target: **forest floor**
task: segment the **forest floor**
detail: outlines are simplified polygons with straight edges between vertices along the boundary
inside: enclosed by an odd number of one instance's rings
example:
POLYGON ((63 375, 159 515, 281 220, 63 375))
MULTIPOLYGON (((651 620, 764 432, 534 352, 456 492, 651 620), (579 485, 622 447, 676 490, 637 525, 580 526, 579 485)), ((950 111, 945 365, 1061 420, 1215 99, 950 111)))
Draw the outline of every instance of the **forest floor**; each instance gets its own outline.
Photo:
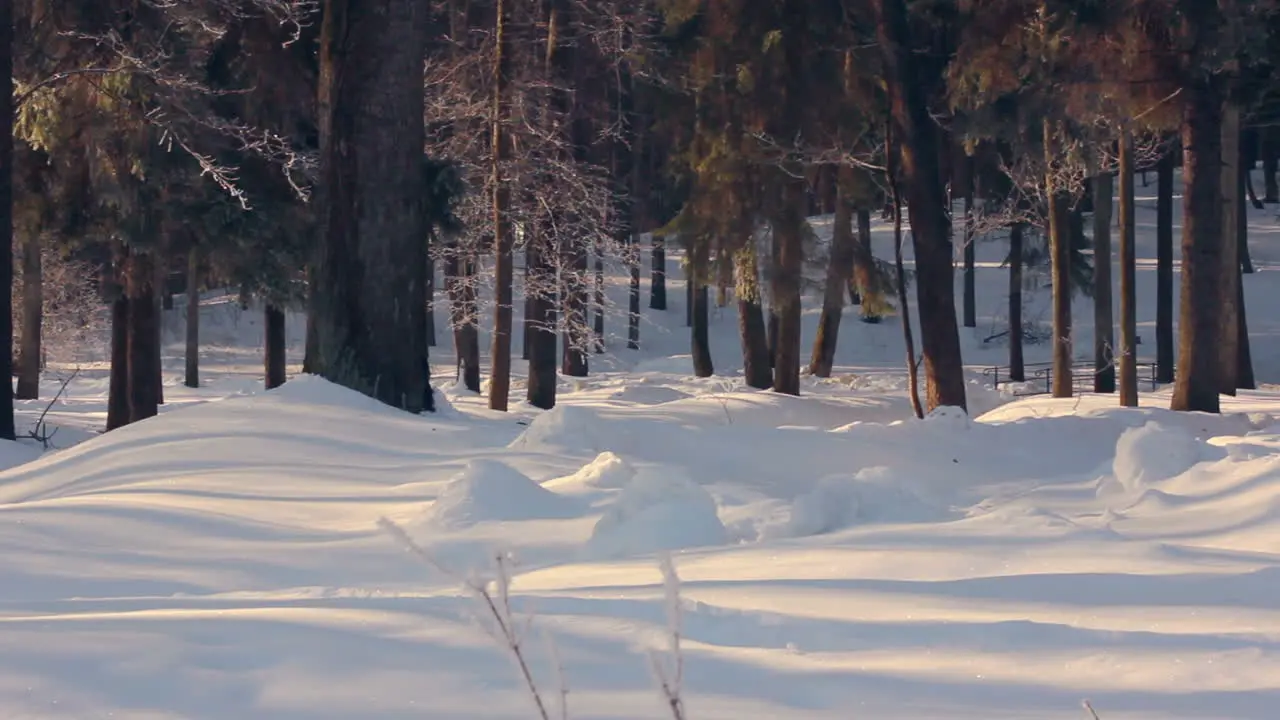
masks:
MULTIPOLYGON (((1005 348, 985 340, 1000 329, 1007 286, 1001 238, 979 244, 979 328, 961 331, 970 374, 970 418, 951 412, 910 420, 897 319, 870 326, 847 312, 833 379, 805 378, 800 399, 743 389, 733 306, 712 311, 716 378, 692 379, 679 264, 671 257, 670 310, 646 312, 639 352, 612 338, 587 379, 563 379, 556 411, 489 412, 482 398, 453 385, 450 354, 435 356, 442 412, 410 417, 310 376, 261 393, 261 319, 212 297, 202 312, 202 388, 181 388, 181 307, 169 314, 165 412, 159 417, 104 436, 106 380, 103 366, 85 362, 46 418, 58 431, 47 451, 28 441, 0 447, 0 587, 0 718, 93 718, 533 718, 535 705, 468 582, 492 572, 497 552, 514 555, 512 603, 532 673, 552 706, 565 686, 572 718, 669 718, 651 672, 651 653, 666 663, 673 605, 679 608, 688 720, 1084 718, 1087 698, 1103 719, 1274 718, 1280 699, 1280 394, 1273 385, 1224 401, 1223 416, 1168 413, 1169 388, 1142 393, 1142 409, 1120 410, 1113 395, 1054 400, 985 387, 984 367, 1004 362, 1005 348), (668 551, 683 584, 675 601, 658 568, 668 551), (421 558, 379 523, 384 517, 402 529, 431 559, 421 558)), ((1280 382, 1280 227, 1271 208, 1251 218, 1256 273, 1245 279, 1259 380, 1280 382)), ((1154 351, 1153 197, 1142 198, 1139 286, 1142 360, 1154 351)), ((71 371, 55 368, 45 379, 46 400, 24 403, 18 424, 28 429, 71 371)), ((1091 356, 1091 300, 1079 298, 1078 356, 1091 356)), ((1048 321, 1046 289, 1028 293, 1027 319, 1048 321)), ((302 324, 290 318, 291 361, 300 359, 302 324)), ((813 293, 804 342, 811 343, 820 298, 813 293)), ((890 238, 878 225, 875 254, 891 258, 890 238)), ((610 297, 622 303, 625 279, 611 276, 610 297)), ((1048 359, 1046 346, 1030 346, 1028 362, 1048 359)))

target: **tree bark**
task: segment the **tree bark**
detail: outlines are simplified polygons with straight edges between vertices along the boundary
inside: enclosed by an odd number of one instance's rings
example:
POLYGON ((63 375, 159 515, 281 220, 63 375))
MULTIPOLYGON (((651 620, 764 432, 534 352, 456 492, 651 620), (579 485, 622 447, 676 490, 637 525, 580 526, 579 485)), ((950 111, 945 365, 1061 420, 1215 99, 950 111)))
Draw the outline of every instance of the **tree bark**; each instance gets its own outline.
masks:
POLYGON ((1055 159, 1052 122, 1048 118, 1044 122, 1044 148, 1047 171, 1045 180, 1046 194, 1049 199, 1048 233, 1051 262, 1053 321, 1052 336, 1052 395, 1056 398, 1070 398, 1073 394, 1072 360, 1071 267, 1071 233, 1069 227, 1069 214, 1068 199, 1055 182, 1052 169, 1055 159))
POLYGON ((155 259, 151 255, 135 251, 130 253, 126 261, 125 290, 128 297, 127 348, 128 417, 131 424, 154 416, 158 413, 159 400, 156 379, 158 354, 155 347, 159 338, 157 305, 155 295, 155 259))
POLYGON ((761 298, 757 251, 750 242, 738 255, 736 266, 737 285, 736 292, 739 314, 739 331, 743 357, 744 382, 750 387, 763 390, 772 387, 773 376, 768 335, 761 298))
POLYGON ((1171 150, 1160 158, 1157 168, 1157 308, 1156 331, 1157 357, 1156 378, 1159 383, 1166 384, 1173 383, 1175 378, 1175 345, 1173 329, 1174 301, 1173 183, 1176 158, 1171 150))
POLYGON ((938 130, 930 114, 925 93, 927 79, 920 77, 910 40, 910 29, 904 0, 874 0, 878 40, 884 60, 884 69, 891 96, 890 110, 900 148, 903 185, 912 228, 917 274, 917 300, 922 329, 924 364, 928 387, 928 410, 944 405, 966 408, 965 383, 956 316, 950 224, 938 161, 938 130))
POLYGON ((267 303, 264 310, 264 381, 265 389, 272 390, 284 384, 286 380, 286 317, 284 311, 274 305, 267 303))
MULTIPOLYGON (((0 440, 13 440, 16 436, 13 396, 13 350, 12 293, 0 292, 0 358, 0 377, 8 379, 0 384, 0 440)), ((12 288, 13 279, 13 142, 0 142, 0 287, 12 288)), ((0 3, 0 137, 12 139, 14 114, 13 91, 13 2, 5 0, 0 3)))
POLYGON ((108 404, 107 431, 114 430, 129 424, 129 390, 128 345, 129 305, 127 296, 122 287, 116 286, 117 297, 111 302, 111 357, 108 404))
POLYGON ((1136 352, 1136 212, 1134 178, 1135 171, 1132 133, 1126 130, 1122 135, 1120 142, 1119 175, 1120 193, 1120 220, 1121 228, 1119 248, 1120 268, 1120 343, 1118 356, 1119 370, 1120 405, 1124 407, 1138 407, 1136 352))
MULTIPOLYGON (((1237 322, 1236 333, 1238 344, 1236 378, 1237 389, 1256 389, 1256 380, 1254 375, 1247 321, 1243 276, 1246 271, 1248 239, 1248 227, 1247 216, 1243 194, 1237 193, 1238 210, 1237 217, 1237 239, 1241 261, 1241 276, 1237 284, 1237 322)), ((1248 172, 1247 168, 1242 168, 1239 181, 1242 186, 1248 172)))
POLYGON ((319 243, 316 269, 315 320, 317 353, 316 368, 327 379, 412 413, 431 411, 425 314, 426 223, 421 149, 425 138, 422 69, 429 9, 413 0, 325 0, 319 55, 319 178, 314 206, 318 211, 319 243))
POLYGON ((700 280, 695 280, 691 278, 690 282, 697 283, 693 295, 693 321, 691 330, 692 352, 695 376, 701 378, 711 377, 715 373, 709 343, 709 307, 710 303, 708 286, 700 280))
POLYGON ((1223 274, 1221 169, 1222 157, 1222 94, 1215 80, 1200 80, 1183 87, 1183 176, 1185 185, 1182 248, 1182 278, 1179 331, 1178 365, 1171 409, 1183 411, 1220 412, 1219 377, 1222 310, 1221 287, 1223 274))
POLYGON ((41 367, 43 304, 43 279, 40 235, 36 232, 29 232, 22 239, 22 250, 23 281, 22 286, 22 320, 16 398, 22 400, 32 400, 39 398, 39 384, 41 367))
POLYGON ((1280 157, 1280 130, 1272 125, 1261 129, 1261 138, 1260 149, 1262 160, 1264 183, 1264 203, 1271 204, 1280 203, 1280 186, 1277 182, 1277 168, 1280 157))
POLYGON ((492 102, 492 136, 493 228, 495 243, 495 308, 490 356, 491 372, 489 391, 489 409, 506 412, 509 407, 513 313, 514 260, 513 253, 514 238, 510 210, 511 190, 504 172, 511 155, 511 140, 504 126, 507 113, 509 77, 511 70, 510 18, 512 0, 496 0, 495 19, 495 53, 493 71, 494 86, 492 102))
POLYGON ((469 255, 461 260, 461 277, 458 284, 460 314, 460 321, 455 327, 455 344, 459 369, 464 385, 468 390, 477 394, 481 392, 480 348, 479 341, 477 286, 476 260, 469 255))
POLYGON ((1010 228, 1009 275, 1009 380, 1016 382, 1025 382, 1025 368, 1023 348, 1022 292, 1023 281, 1024 224, 1016 223, 1010 228))
POLYGON ((838 170, 839 178, 837 182, 830 256, 827 267, 823 303, 809 368, 810 374, 827 379, 832 373, 842 317, 846 284, 853 275, 855 246, 852 199, 848 195, 853 168, 843 165, 838 170))
POLYGON ((529 270, 533 292, 530 298, 530 321, 525 330, 529 337, 528 345, 529 349, 527 403, 547 411, 555 406, 557 393, 557 350, 555 281, 555 269, 550 257, 547 238, 539 234, 529 240, 529 270))
POLYGON ((155 385, 155 394, 158 405, 165 404, 163 377, 163 353, 164 337, 163 333, 164 305, 162 298, 166 291, 165 287, 168 277, 168 268, 165 257, 158 250, 153 256, 154 270, 155 274, 153 286, 155 309, 155 330, 156 336, 153 349, 154 355, 154 368, 153 381, 155 385))
POLYGON ((803 254, 804 204, 806 200, 804 180, 789 177, 784 180, 782 216, 773 231, 775 266, 771 275, 772 295, 777 317, 777 327, 774 352, 774 392, 793 395, 800 395, 801 345, 801 324, 802 320, 801 289, 803 266, 803 254))
POLYGON ((586 275, 588 269, 586 253, 577 247, 561 248, 566 271, 562 273, 562 306, 563 320, 561 373, 570 377, 587 377, 589 372, 587 351, 591 342, 587 314, 588 309, 586 275))
POLYGON ((199 336, 200 314, 200 288, 199 275, 200 261, 198 248, 193 246, 188 253, 188 261, 186 291, 185 375, 185 386, 191 388, 199 388, 199 336))
MULTIPOLYGON (((1094 389, 1095 393, 1113 393, 1116 389, 1116 372, 1115 367, 1116 349, 1114 335, 1111 224, 1113 216, 1113 198, 1114 182, 1110 173, 1104 172, 1093 177, 1093 197, 1094 291, 1094 336, 1095 368, 1094 389)), ((1122 177, 1121 188, 1126 187, 1122 177)), ((1126 201, 1122 192, 1121 203, 1126 201)), ((1120 211, 1123 218, 1124 207, 1120 211)))
POLYGON ((1237 387, 1236 378, 1239 344, 1235 330, 1238 324, 1237 313, 1237 286, 1240 282, 1240 266, 1238 248, 1238 196, 1240 189, 1240 130, 1241 112, 1239 106, 1229 101, 1224 105, 1221 132, 1222 143, 1221 180, 1221 285, 1219 292, 1221 303, 1218 380, 1220 393, 1235 396, 1237 387))
POLYGON ((650 309, 665 311, 667 307, 666 266, 665 240, 654 234, 651 238, 651 278, 650 309))

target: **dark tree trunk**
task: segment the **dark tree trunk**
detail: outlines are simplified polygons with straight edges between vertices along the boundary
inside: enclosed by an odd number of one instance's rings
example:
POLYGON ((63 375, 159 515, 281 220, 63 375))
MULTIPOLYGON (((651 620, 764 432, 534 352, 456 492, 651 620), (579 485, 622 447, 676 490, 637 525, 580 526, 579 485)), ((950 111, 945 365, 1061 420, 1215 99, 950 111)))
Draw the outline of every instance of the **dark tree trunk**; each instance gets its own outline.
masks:
POLYGON ((455 327, 455 344, 460 374, 465 387, 470 391, 479 394, 481 389, 480 346, 479 341, 477 287, 478 278, 474 259, 466 256, 461 263, 462 276, 459 281, 459 293, 461 313, 460 321, 455 327))
POLYGON ((739 330, 743 356, 743 369, 745 382, 750 387, 758 389, 769 389, 773 383, 770 345, 761 298, 757 257, 754 247, 746 247, 739 256, 737 270, 737 293, 739 316, 739 330))
POLYGON ((156 336, 153 349, 154 355, 154 366, 153 381, 155 385, 155 394, 158 405, 165 405, 163 377, 163 333, 164 305, 161 298, 168 275, 168 268, 164 256, 157 253, 154 257, 154 268, 155 272, 153 285, 155 312, 155 330, 156 336))
POLYGON ((1277 182, 1277 167, 1280 154, 1280 129, 1274 126, 1268 126, 1261 129, 1260 151, 1262 158, 1262 162, 1264 182, 1264 202, 1268 204, 1280 203, 1280 186, 1277 182))
POLYGON ((1010 243, 1009 260, 1009 376, 1011 381, 1020 382, 1025 381, 1025 369, 1023 345, 1022 292, 1023 281, 1024 225, 1016 222, 1010 229, 1009 239, 1010 243))
POLYGON ((1118 352, 1120 405, 1124 407, 1138 407, 1138 396, 1136 355, 1137 350, 1136 305, 1136 213, 1134 179, 1134 152, 1132 135, 1127 131, 1122 134, 1120 145, 1119 171, 1120 197, 1120 218, 1121 230, 1119 244, 1120 272, 1120 343, 1118 352))
POLYGON ((917 363, 903 260, 902 197, 899 187, 898 149, 894 144, 895 139, 891 129, 886 134, 886 154, 889 158, 888 169, 890 195, 893 206, 893 232, 895 273, 908 374, 908 392, 914 414, 919 419, 924 419, 925 412, 920 400, 917 363))
POLYGON ((695 376, 701 378, 711 377, 714 373, 714 369, 709 342, 709 291, 707 285, 698 280, 693 295, 693 322, 691 331, 692 353, 695 376))
POLYGON ((428 348, 425 335, 426 233, 422 147, 425 135, 422 72, 429 9, 412 0, 325 0, 319 52, 319 178, 314 206, 318 211, 319 242, 314 306, 317 340, 316 370, 327 379, 414 414, 429 409, 428 348))
POLYGON ((1175 345, 1173 329, 1174 305, 1174 276, 1173 189, 1176 158, 1171 150, 1160 158, 1157 168, 1157 285, 1157 311, 1156 328, 1157 362, 1156 374, 1157 382, 1167 384, 1175 381, 1175 345))
MULTIPOLYGON (((628 315, 628 349, 636 350, 640 348, 641 291, 641 274, 638 260, 629 263, 629 292, 628 315)), ((632 233, 630 241, 633 248, 638 248, 639 244, 638 234, 632 233)))
POLYGON ((780 318, 776 310, 775 304, 772 301, 769 305, 767 317, 766 338, 769 355, 769 365, 771 369, 776 369, 777 351, 777 344, 780 318))
POLYGON ((812 353, 809 372, 817 377, 828 378, 832 372, 842 316, 846 285, 853 274, 855 247, 852 198, 847 197, 847 189, 851 184, 852 167, 843 166, 839 167, 840 180, 836 188, 837 197, 834 215, 830 256, 826 272, 823 305, 812 353))
POLYGON ((535 252, 533 248, 534 239, 526 239, 525 259, 523 323, 522 344, 522 360, 528 361, 530 357, 532 338, 532 328, 535 316, 533 283, 532 276, 532 267, 535 261, 535 252))
POLYGON ((428 347, 437 347, 437 335, 435 315, 435 304, 436 276, 434 259, 428 250, 426 272, 426 331, 428 347))
POLYGON ((265 389, 269 390, 274 389, 284 384, 286 380, 286 317, 283 310, 268 303, 264 311, 264 332, 265 350, 264 355, 265 389))
MULTIPOLYGON (((16 435, 13 398, 13 351, 12 294, 6 291, 0 293, 0 340, 4 345, 0 350, 0 376, 7 379, 0 384, 0 440, 14 440, 16 435)), ((13 142, 0 142, 0 287, 12 288, 13 277, 13 142)), ((13 3, 6 0, 0 3, 0 137, 13 138, 13 3)))
POLYGON ((1221 133, 1222 142, 1221 179, 1222 206, 1221 222, 1221 286, 1219 290, 1221 304, 1218 381, 1220 394, 1236 395, 1236 371, 1238 366, 1237 309, 1237 286, 1240 282, 1240 266, 1238 248, 1238 197, 1240 186, 1240 128, 1241 112, 1239 106, 1229 102, 1224 106, 1221 133))
POLYGON ((665 240, 654 234, 651 238, 651 280, 650 309, 666 311, 667 307, 666 266, 665 240))
POLYGON ((314 310, 316 299, 316 290, 315 286, 316 276, 314 266, 310 265, 306 269, 307 283, 307 306, 308 310, 305 323, 304 355, 302 372, 306 374, 317 374, 318 355, 319 351, 316 324, 316 314, 314 310))
POLYGON ((597 246, 596 258, 594 268, 594 317, 593 321, 594 349, 595 354, 603 354, 605 350, 605 290, 603 254, 604 250, 602 246, 597 246))
MULTIPOLYGON (((1237 239, 1241 261, 1241 275, 1237 284, 1237 325, 1236 332, 1238 344, 1236 379, 1237 389, 1255 389, 1256 385, 1251 354, 1251 347, 1248 331, 1243 283, 1243 273, 1248 272, 1245 264, 1248 260, 1248 221, 1243 196, 1237 198, 1237 239)), ((1247 175, 1248 169, 1242 169, 1240 176, 1243 180, 1247 175)))
MULTIPOLYGON (((1052 393, 1054 398, 1070 398, 1073 393, 1072 360, 1072 323, 1071 304, 1072 294, 1070 270, 1071 262, 1071 251, 1070 210, 1067 196, 1055 185, 1051 169, 1046 175, 1046 192, 1049 199, 1048 236, 1051 261, 1053 321, 1052 336, 1052 393)), ((1047 118, 1044 122, 1045 138, 1045 158, 1047 166, 1052 166, 1055 159, 1052 140, 1053 127, 1047 118)))
MULTIPOLYGON (((1113 178, 1110 173, 1103 172, 1093 178, 1093 196, 1094 291, 1094 343, 1095 365, 1094 392, 1099 393, 1113 393, 1116 389, 1116 372, 1115 368, 1116 350, 1114 335, 1111 224, 1113 215, 1113 178)), ((1121 177, 1121 189, 1125 188, 1125 181, 1121 177)), ((1122 192, 1121 203, 1126 202, 1122 192)), ((1123 218, 1124 207, 1120 211, 1123 218)))
POLYGON ((117 296, 111 303, 111 357, 107 422, 106 430, 111 431, 129 424, 129 390, 128 345, 129 301, 124 291, 118 284, 115 288, 117 296))
POLYGON ((43 280, 40 235, 31 231, 25 235, 22 242, 22 262, 23 272, 22 295, 22 320, 16 399, 31 400, 39 397, 39 385, 41 365, 41 342, 43 311, 43 280))
POLYGON ((692 268, 686 266, 685 271, 685 299, 686 321, 686 327, 693 327, 694 284, 692 277, 692 268))
POLYGON ((496 0, 495 47, 491 137, 493 148, 491 174, 493 185, 493 228, 495 244, 495 292, 494 323, 490 353, 491 373, 489 392, 489 409, 506 412, 509 406, 513 318, 514 238, 510 210, 511 189, 505 174, 511 154, 511 140, 504 126, 507 114, 508 90, 512 51, 510 37, 511 0, 496 0))
POLYGON ((535 290, 530 297, 530 321, 525 330, 528 336, 529 359, 528 368, 527 400, 531 405, 548 411, 556 405, 557 385, 557 353, 555 271, 554 265, 550 261, 550 251, 547 238, 540 234, 529 240, 528 260, 531 282, 535 290))
POLYGON ((184 384, 190 388, 200 388, 199 372, 200 283, 199 278, 200 261, 198 248, 192 247, 188 254, 188 261, 186 291, 185 376, 184 384))
POLYGON ((856 212, 858 239, 855 248, 853 277, 859 290, 863 319, 879 318, 879 311, 875 301, 883 299, 878 297, 879 290, 876 288, 875 277, 877 270, 874 256, 872 252, 871 219, 870 210, 863 209, 856 212))
POLYGON ((157 305, 155 295, 155 259, 147 254, 132 251, 126 261, 125 290, 128 297, 127 348, 128 417, 130 424, 153 417, 158 413, 159 400, 156 379, 158 354, 155 347, 159 338, 157 305))
POLYGON ((1222 94, 1212 79, 1188 84, 1183 90, 1184 207, 1182 249, 1182 278, 1179 331, 1178 366, 1171 409, 1184 411, 1220 412, 1219 347, 1222 336, 1222 313, 1221 286, 1223 273, 1221 167, 1222 94))
POLYGON ((588 350, 591 343, 587 314, 589 306, 586 276, 588 270, 587 255, 581 248, 572 246, 563 250, 566 271, 562 284, 563 331, 562 336, 562 374, 571 377, 588 377, 588 350))
POLYGON ((924 365, 928 388, 928 410, 943 406, 966 407, 964 372, 956 316, 950 223, 938 161, 938 130, 927 105, 926 94, 929 78, 921 78, 913 52, 905 0, 874 0, 878 37, 891 98, 890 109, 900 146, 902 181, 911 222, 917 273, 916 289, 922 330, 924 365))
POLYGON ((803 266, 803 243, 805 186, 802 180, 788 178, 784 187, 782 216, 774 229, 773 236, 775 264, 771 274, 772 294, 777 325, 774 342, 774 391, 792 395, 800 395, 801 347, 801 324, 802 320, 801 289, 803 266))

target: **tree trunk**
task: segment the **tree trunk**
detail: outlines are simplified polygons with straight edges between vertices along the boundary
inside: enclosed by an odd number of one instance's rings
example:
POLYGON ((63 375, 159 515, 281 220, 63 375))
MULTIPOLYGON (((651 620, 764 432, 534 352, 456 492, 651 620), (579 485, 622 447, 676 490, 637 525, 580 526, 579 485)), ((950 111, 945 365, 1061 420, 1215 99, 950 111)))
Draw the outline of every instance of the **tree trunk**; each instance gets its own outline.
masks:
POLYGON ((772 295, 777 317, 777 327, 774 351, 774 392, 793 395, 800 395, 801 345, 801 324, 802 320, 801 289, 803 266, 803 245, 805 186, 803 180, 789 177, 784 180, 782 217, 775 226, 773 236, 775 265, 771 274, 772 295))
POLYGON ((317 351, 316 369, 325 378, 412 413, 431 410, 425 316, 426 226, 421 148, 425 137, 422 68, 429 10, 422 4, 408 0, 325 0, 319 52, 319 172, 315 202, 319 230, 314 307, 317 351))
POLYGON ((186 294, 185 373, 185 386, 191 388, 199 388, 199 336, 200 314, 199 249, 193 246, 188 254, 186 294))
POLYGON ((654 234, 651 238, 651 280, 650 309, 665 311, 667 307, 666 266, 665 240, 654 234))
POLYGON ((1173 185, 1176 158, 1171 150, 1160 158, 1157 168, 1157 243, 1157 308, 1156 331, 1157 357, 1156 378, 1159 383, 1166 384, 1173 383, 1175 378, 1175 346, 1173 329, 1174 299, 1173 185))
POLYGON ((461 277, 459 281, 459 293, 461 313, 461 320, 455 327, 455 344, 460 375, 466 388, 470 391, 479 394, 481 389, 480 347, 479 342, 477 284, 476 260, 468 255, 461 260, 461 277))
POLYGON ((145 253, 131 252, 126 261, 125 290, 128 297, 127 348, 128 417, 130 424, 153 417, 158 413, 159 400, 156 383, 158 354, 155 347, 159 340, 157 309, 154 284, 156 275, 154 257, 145 253))
MULTIPOLYGON (((1237 323, 1236 334, 1238 342, 1236 384, 1238 389, 1255 389, 1256 385, 1251 354, 1251 347, 1248 331, 1243 283, 1243 274, 1246 270, 1248 239, 1248 224, 1243 195, 1238 193, 1237 239, 1241 261, 1241 276, 1237 284, 1237 323)), ((1242 184, 1249 170, 1243 168, 1240 174, 1242 184)))
POLYGON ((908 392, 914 414, 919 419, 923 419, 925 415, 920 399, 918 383, 918 366, 913 335, 903 258, 902 199, 898 182, 899 171, 894 158, 897 149, 893 144, 893 135, 887 132, 886 153, 890 158, 888 165, 890 193, 893 204, 894 250, 896 281, 908 374, 908 392))
POLYGON ((686 321, 686 327, 692 328, 693 324, 694 284, 692 276, 692 268, 685 266, 685 299, 686 321))
POLYGON ((1120 265, 1120 316, 1119 377, 1120 405, 1124 407, 1138 407, 1138 397, 1136 355, 1137 350, 1136 307, 1136 213, 1134 181, 1134 154, 1132 134, 1127 130, 1121 135, 1119 166, 1120 196, 1120 218, 1121 228, 1119 249, 1120 265))
POLYGON ((435 299, 436 281, 435 262, 428 247, 426 271, 426 331, 428 347, 437 347, 437 336, 435 316, 435 299))
POLYGON ((938 129, 930 114, 926 99, 927 78, 920 77, 910 40, 910 29, 904 0, 875 0, 878 38, 891 98, 890 109, 899 142, 906 204, 909 209, 917 272, 917 299, 922 329, 924 365, 928 388, 928 410, 944 405, 966 408, 965 382, 956 317, 950 222, 938 161, 938 129))
POLYGON ((1022 307, 1024 225, 1016 222, 1010 229, 1009 240, 1010 244, 1009 259, 1009 380, 1016 382, 1025 382, 1025 369, 1023 347, 1023 330, 1022 307))
POLYGON ((118 296, 111 302, 111 356, 107 421, 106 430, 110 431, 129 424, 129 394, 128 341, 129 309, 128 299, 123 289, 117 285, 116 290, 118 296))
MULTIPOLYGON (((1116 389, 1116 372, 1115 368, 1116 350, 1114 335, 1111 224, 1113 216, 1113 198, 1114 182, 1111 173, 1103 172, 1093 177, 1093 196, 1094 292, 1094 334, 1095 368, 1094 389, 1095 393, 1113 393, 1116 389)), ((1121 177, 1121 188, 1125 188, 1125 181, 1121 177)), ((1121 203, 1126 201, 1122 192, 1121 203)), ((1122 206, 1121 213, 1122 218, 1125 211, 1122 206)))
POLYGON ((842 316, 846 283, 853 276, 855 245, 852 199, 846 195, 851 182, 852 167, 842 165, 839 169, 840 179, 837 183, 836 191, 837 197, 834 215, 830 256, 826 272, 823 305, 812 353, 809 372, 817 377, 828 378, 832 372, 842 316))
POLYGON ((267 302, 264 311, 264 384, 266 390, 272 390, 284 384, 286 380, 286 316, 283 310, 267 302))
POLYGON ((750 387, 763 390, 772 387, 773 379, 769 341, 761 298, 757 254, 754 246, 749 244, 738 255, 736 272, 737 276, 736 292, 739 314, 739 331, 743 357, 743 370, 745 383, 750 387))
POLYGON ((1049 199, 1048 233, 1051 262, 1053 318, 1052 339, 1052 393, 1054 398, 1070 398, 1073 393, 1072 360, 1072 325, 1071 302, 1072 294, 1070 270, 1071 262, 1071 233, 1069 227, 1069 214, 1068 199, 1055 182, 1052 167, 1056 158, 1052 139, 1053 129, 1050 119, 1044 120, 1045 153, 1046 166, 1050 168, 1046 174, 1046 194, 1049 199))
POLYGON ((316 277, 314 265, 308 265, 306 270, 307 286, 307 306, 308 310, 305 323, 304 355, 302 371, 305 374, 316 374, 318 369, 318 337, 316 327, 316 314, 313 309, 315 305, 316 291, 315 285, 316 277))
POLYGON ((489 409, 504 412, 508 410, 510 394, 514 267, 513 251, 514 239, 510 210, 511 190, 505 175, 511 152, 511 140, 504 126, 507 114, 508 92, 512 50, 510 36, 511 0, 496 0, 495 19, 495 53, 493 70, 494 84, 491 119, 493 203, 493 228, 495 244, 495 308, 490 356, 491 370, 489 393, 489 409))
MULTIPOLYGON (((640 265, 637 259, 629 263, 629 292, 628 315, 628 349, 635 350, 640 348, 641 291, 641 276, 640 265)), ((638 233, 633 232, 630 237, 630 243, 633 249, 639 249, 639 238, 638 233)))
POLYGON ((1232 102, 1224 104, 1221 132, 1222 144, 1221 181, 1221 286, 1218 291, 1221 301, 1218 383, 1220 394, 1236 395, 1236 373, 1238 365, 1237 310, 1237 286, 1240 282, 1240 266, 1238 248, 1238 196, 1240 189, 1240 107, 1232 102))
POLYGON ((594 301, 595 311, 593 324, 594 350, 595 354, 603 354, 606 348, 605 339, 605 303, 606 305, 603 255, 604 247, 598 243, 594 268, 594 301))
POLYGON ((22 262, 23 272, 22 295, 22 321, 16 399, 30 400, 39 398, 39 384, 41 367, 43 304, 43 279, 40 234, 29 231, 22 240, 22 262))
MULTIPOLYGON (((12 373, 13 369, 13 350, 12 293, 0 291, 0 342, 5 344, 0 350, 0 376, 7 379, 0 383, 0 440, 13 440, 16 436, 14 413, 12 373)), ((12 288, 13 279, 13 142, 0 142, 0 287, 12 288)), ((0 2, 0 137, 12 138, 14 110, 13 95, 13 3, 7 0, 0 2)))
POLYGON ((1220 412, 1219 377, 1222 310, 1221 287, 1223 275, 1221 166, 1222 160, 1222 94, 1212 79, 1188 84, 1183 90, 1184 207, 1182 249, 1182 278, 1179 331, 1178 366, 1171 409, 1184 411, 1220 412))
POLYGON ((561 374, 571 377, 587 377, 589 372, 588 358, 591 330, 587 320, 588 298, 586 279, 588 268, 586 253, 580 247, 574 247, 576 241, 570 243, 570 247, 562 249, 564 267, 561 298, 563 318, 561 374))
POLYGON ((547 411, 555 406, 557 391, 557 325, 555 267, 551 261, 551 250, 548 239, 540 233, 528 240, 528 257, 530 281, 534 291, 530 297, 530 321, 525 330, 529 337, 528 345, 529 349, 527 403, 547 411))
POLYGON ((1280 154, 1280 129, 1273 126, 1268 126, 1261 129, 1261 138, 1260 149, 1262 160, 1264 183, 1264 203, 1271 204, 1280 203, 1280 186, 1277 182, 1277 167, 1280 154))
POLYGON ((164 257, 158 251, 154 256, 154 263, 155 277, 153 285, 155 308, 155 329, 156 337, 153 350, 155 356, 153 381, 155 385, 156 400, 159 405, 165 405, 163 377, 163 353, 164 337, 163 333, 164 305, 162 301, 162 296, 165 292, 165 286, 168 276, 168 267, 164 257))
POLYGON ((692 348, 692 353, 695 376, 701 378, 711 377, 714 373, 714 369, 709 342, 709 307, 710 303, 708 286, 700 280, 691 277, 690 282, 696 284, 693 296, 693 320, 691 332, 692 348))

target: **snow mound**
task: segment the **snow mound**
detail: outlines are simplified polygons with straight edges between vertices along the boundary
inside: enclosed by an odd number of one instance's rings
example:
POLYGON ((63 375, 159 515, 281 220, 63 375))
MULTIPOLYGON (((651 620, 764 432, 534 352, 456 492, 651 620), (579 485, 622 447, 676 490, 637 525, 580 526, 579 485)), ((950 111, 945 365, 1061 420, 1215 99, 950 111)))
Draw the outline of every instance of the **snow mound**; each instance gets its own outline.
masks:
POLYGON ((588 555, 599 557, 615 557, 675 550, 693 547, 723 545, 728 542, 728 532, 719 517, 716 502, 706 490, 681 475, 668 473, 664 474, 641 474, 628 483, 597 523, 585 548, 588 555))
POLYGON ((612 452, 605 451, 572 475, 552 481, 557 485, 576 485, 607 489, 620 489, 628 485, 636 476, 636 469, 621 457, 612 452))
POLYGON ((537 450, 574 453, 595 453, 601 451, 598 430, 600 420, 594 412, 580 407, 557 405, 556 407, 537 416, 525 431, 510 444, 509 448, 533 451, 537 450))
POLYGON ((927 414, 925 421, 956 429, 968 429, 971 425, 971 421, 964 409, 954 406, 939 406, 927 414))
POLYGON ((1150 488, 1153 484, 1179 476, 1203 460, 1202 442, 1196 438, 1185 428, 1149 422, 1142 426, 1126 430, 1119 438, 1112 467, 1112 477, 1104 478, 1098 489, 1099 496, 1122 494, 1136 494, 1150 488))
POLYGON ((935 521, 945 513, 911 490, 899 475, 886 467, 870 467, 851 475, 828 476, 819 480, 814 489, 797 497, 792 503, 790 516, 784 522, 764 528, 761 539, 803 537, 829 533, 866 523, 906 523, 935 521))
MULTIPOLYGON (((296 403, 351 409, 359 411, 383 413, 401 413, 401 411, 364 394, 330 381, 318 375, 300 374, 278 387, 268 392, 267 396, 296 403)), ((432 389, 436 407, 435 417, 455 417, 457 414, 452 405, 437 387, 432 389)), ((431 417, 430 413, 423 416, 431 417)))
POLYGON ((427 520, 429 526, 440 529, 458 529, 484 522, 572 518, 581 514, 582 509, 576 501, 547 490, 526 476, 502 462, 484 459, 470 460, 463 470, 448 483, 432 505, 427 520))

